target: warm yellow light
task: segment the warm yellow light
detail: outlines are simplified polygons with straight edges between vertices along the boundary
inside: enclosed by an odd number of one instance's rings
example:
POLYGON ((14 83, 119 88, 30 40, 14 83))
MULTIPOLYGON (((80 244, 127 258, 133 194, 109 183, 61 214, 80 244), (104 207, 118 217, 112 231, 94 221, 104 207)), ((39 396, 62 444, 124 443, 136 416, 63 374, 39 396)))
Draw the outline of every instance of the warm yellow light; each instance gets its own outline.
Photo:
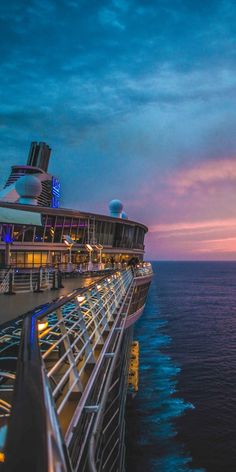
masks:
POLYGON ((77 300, 80 304, 81 303, 85 300, 85 296, 80 295, 78 297, 77 295, 77 300))
POLYGON ((48 326, 48 322, 46 321, 39 321, 38 324, 38 331, 41 332, 45 330, 48 326))
POLYGON ((92 246, 89 244, 85 244, 85 246, 87 249, 88 250, 92 252, 93 250, 92 246))
POLYGON ((101 285, 98 284, 97 287, 97 289, 101 289, 101 285))
POLYGON ((0 452, 0 463, 3 463, 5 460, 5 454, 2 452, 0 452))

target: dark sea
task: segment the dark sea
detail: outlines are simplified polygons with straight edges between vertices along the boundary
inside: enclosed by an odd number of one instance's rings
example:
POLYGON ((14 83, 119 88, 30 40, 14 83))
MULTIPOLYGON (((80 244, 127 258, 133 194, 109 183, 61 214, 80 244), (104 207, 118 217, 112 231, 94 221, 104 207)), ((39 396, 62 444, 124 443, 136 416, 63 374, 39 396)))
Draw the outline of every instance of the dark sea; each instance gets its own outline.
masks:
POLYGON ((150 290, 144 314, 136 326, 134 338, 140 341, 140 370, 139 391, 135 398, 129 403, 127 416, 128 442, 128 472, 236 472, 236 262, 162 262, 153 264, 155 274, 150 290))

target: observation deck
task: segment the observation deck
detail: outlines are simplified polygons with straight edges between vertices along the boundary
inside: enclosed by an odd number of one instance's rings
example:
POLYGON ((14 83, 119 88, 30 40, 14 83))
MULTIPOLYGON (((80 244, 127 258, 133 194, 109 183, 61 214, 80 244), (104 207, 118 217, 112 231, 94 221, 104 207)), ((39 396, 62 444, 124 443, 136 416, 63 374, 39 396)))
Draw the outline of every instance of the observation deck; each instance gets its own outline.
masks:
POLYGON ((16 320, 1 326, 0 341, 0 448, 0 469, 9 472, 21 470, 25 472, 77 472, 81 471, 100 472, 124 471, 125 451, 124 440, 125 430, 124 413, 128 380, 128 370, 133 323, 141 316, 152 277, 152 269, 150 264, 145 263, 137 268, 128 268, 121 270, 115 270, 110 274, 102 277, 88 287, 78 289, 50 304, 35 310, 16 320))

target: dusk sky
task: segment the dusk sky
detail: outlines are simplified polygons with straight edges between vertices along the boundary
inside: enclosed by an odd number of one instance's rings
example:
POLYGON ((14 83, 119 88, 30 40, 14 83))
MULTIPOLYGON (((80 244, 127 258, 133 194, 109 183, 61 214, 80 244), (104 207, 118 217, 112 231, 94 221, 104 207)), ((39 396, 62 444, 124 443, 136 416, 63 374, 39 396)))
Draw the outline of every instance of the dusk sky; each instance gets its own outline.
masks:
POLYGON ((50 171, 60 178, 63 191, 62 206, 103 213, 107 213, 108 202, 113 198, 120 198, 129 217, 149 225, 149 233, 146 239, 147 259, 236 260, 236 2, 224 0, 109 0, 2 0, 0 8, 1 111, 0 118, 1 147, 0 154, 0 185, 7 178, 11 164, 25 164, 31 140, 46 141, 52 148, 50 171))

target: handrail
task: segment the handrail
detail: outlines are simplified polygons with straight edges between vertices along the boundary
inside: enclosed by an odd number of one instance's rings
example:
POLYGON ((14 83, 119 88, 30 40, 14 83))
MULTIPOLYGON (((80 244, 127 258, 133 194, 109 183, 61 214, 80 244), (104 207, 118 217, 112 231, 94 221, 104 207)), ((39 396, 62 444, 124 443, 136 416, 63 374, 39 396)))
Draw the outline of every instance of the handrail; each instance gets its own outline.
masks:
MULTIPOLYGON (((110 387, 120 351, 120 348, 122 340, 122 335, 124 330, 125 324, 125 319, 127 316, 128 311, 131 301, 132 297, 130 297, 129 305, 126 313, 126 317, 121 321, 123 321, 120 334, 114 355, 111 362, 111 366, 109 371, 107 377, 102 397, 100 403, 100 407, 98 412, 96 418, 93 428, 89 445, 88 456, 88 464, 90 472, 98 472, 95 455, 96 455, 96 448, 102 426, 102 422, 110 387)), ((131 285, 130 290, 134 290, 133 285, 131 285)))
MULTIPOLYGON (((79 358, 81 353, 86 352, 86 348, 93 338, 95 339, 93 350, 86 354, 88 362, 104 332, 108 327, 107 322, 110 318, 104 311, 110 307, 111 315, 118 306, 120 300, 127 291, 131 278, 131 270, 123 272, 115 272, 111 278, 104 276, 83 289, 79 288, 67 295, 61 297, 54 302, 30 312, 23 317, 21 336, 16 373, 11 414, 8 428, 5 451, 5 462, 2 469, 6 472, 15 472, 21 470, 25 472, 68 472, 72 471, 66 446, 60 432, 58 420, 58 414, 63 407, 63 403, 56 409, 54 404, 55 398, 55 392, 59 389, 60 381, 53 392, 49 383, 51 376, 50 371, 45 371, 44 363, 45 353, 41 353, 41 347, 46 345, 38 331, 37 323, 41 318, 50 317, 52 313, 57 313, 58 320, 53 322, 53 330, 61 330, 60 346, 64 342, 64 354, 60 355, 58 363, 63 361, 63 357, 67 356, 68 361, 74 354, 74 358, 65 375, 69 378, 71 372, 74 376, 74 380, 68 391, 67 397, 73 390, 74 386, 79 385, 78 374, 84 370, 82 366, 76 375, 73 364, 79 358), (71 330, 78 325, 79 320, 70 325, 75 309, 72 305, 83 295, 85 300, 79 308, 80 316, 84 317, 84 328, 90 329, 89 337, 79 352, 75 350, 77 339, 82 339, 84 331, 80 329, 74 342, 69 338, 71 330), (71 305, 70 312, 65 312, 61 319, 58 312, 71 305), (94 299, 94 293, 100 293, 100 298, 94 299), (65 334, 63 334, 63 328, 69 319, 65 334), (103 306, 103 299, 107 295, 106 306, 103 306), (107 292, 107 284, 111 284, 111 290, 107 292)), ((50 345, 56 346, 57 340, 50 345)), ((49 347, 47 352, 51 352, 51 347, 49 347)))
POLYGON ((2 327, 3 350, 8 361, 0 366, 3 372, 7 371, 8 376, 2 380, 3 400, 8 401, 9 409, 3 415, 7 430, 6 444, 2 451, 5 456, 3 467, 4 472, 17 472, 22 469, 26 472, 69 472, 81 470, 96 472, 109 467, 112 451, 117 458, 121 451, 117 445, 123 433, 118 431, 120 423, 120 414, 114 402, 114 412, 108 410, 110 399, 116 394, 118 374, 122 373, 123 383, 126 379, 128 352, 131 332, 126 331, 128 317, 132 310, 133 302, 139 284, 136 274, 144 276, 144 284, 149 279, 145 278, 152 268, 147 264, 140 267, 132 267, 104 275, 86 287, 76 289, 52 302, 42 306, 26 314, 16 321, 2 327), (118 361, 120 353, 124 351, 124 357, 118 361))
POLYGON ((8 288, 9 282, 9 276, 12 270, 11 266, 9 266, 6 271, 0 285, 0 293, 4 293, 4 291, 8 288))
POLYGON ((13 404, 6 441, 6 456, 3 470, 9 472, 16 472, 20 470, 27 472, 42 472, 46 471, 55 472, 59 471, 64 472, 69 470, 66 464, 63 452, 62 440, 58 440, 59 433, 55 425, 52 421, 53 415, 53 407, 48 400, 45 387, 45 376, 42 367, 41 356, 38 341, 36 321, 36 316, 28 317, 24 320, 17 367, 16 381, 14 391, 13 404), (23 419, 24 425, 21 424, 23 419))
POLYGON ((12 294, 14 289, 14 293, 21 292, 28 292, 39 291, 47 289, 51 288, 60 288, 60 280, 59 273, 56 269, 50 268, 42 267, 38 269, 30 269, 24 270, 17 268, 11 267, 7 267, 9 268, 5 271, 0 270, 0 275, 3 274, 3 278, 0 284, 0 294, 12 294))
MULTIPOLYGON (((33 314, 37 315, 37 318, 40 319, 45 317, 53 311, 55 311, 59 308, 60 308, 66 303, 67 303, 73 299, 78 295, 82 295, 89 289, 96 285, 97 282, 92 282, 89 286, 82 288, 75 289, 67 295, 60 296, 57 300, 53 302, 48 304, 46 308, 40 308, 40 310, 37 310, 29 313, 32 315, 33 314)), ((106 278, 107 276, 105 275, 99 279, 99 282, 106 278)), ((28 316, 29 314, 25 315, 28 316)))

